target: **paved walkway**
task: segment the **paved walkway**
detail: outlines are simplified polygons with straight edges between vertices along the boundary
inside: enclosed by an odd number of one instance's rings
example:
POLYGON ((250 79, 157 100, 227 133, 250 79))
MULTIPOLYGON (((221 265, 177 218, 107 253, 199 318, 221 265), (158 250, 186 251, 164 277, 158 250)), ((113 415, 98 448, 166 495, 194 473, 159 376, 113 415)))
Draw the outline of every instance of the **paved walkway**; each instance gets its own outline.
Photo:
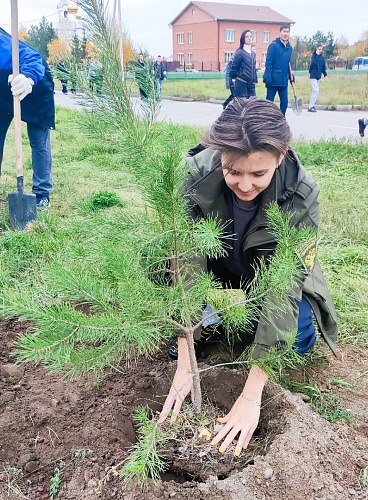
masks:
MULTIPOLYGON (((318 110, 317 113, 309 113, 305 108, 300 116, 296 116, 290 107, 285 114, 291 128, 294 139, 303 138, 309 140, 332 139, 330 138, 343 139, 353 139, 366 142, 368 135, 368 129, 365 137, 361 139, 358 133, 358 119, 363 117, 368 112, 356 111, 332 111, 318 110)), ((159 114, 158 119, 164 121, 172 121, 173 123, 209 127, 222 112, 222 105, 216 103, 185 101, 167 99, 163 98, 159 114)), ((62 94, 60 90, 56 90, 55 95, 55 100, 56 104, 74 109, 79 109, 75 101, 72 96, 62 94)), ((133 98, 138 109, 139 106, 139 98, 133 98)))

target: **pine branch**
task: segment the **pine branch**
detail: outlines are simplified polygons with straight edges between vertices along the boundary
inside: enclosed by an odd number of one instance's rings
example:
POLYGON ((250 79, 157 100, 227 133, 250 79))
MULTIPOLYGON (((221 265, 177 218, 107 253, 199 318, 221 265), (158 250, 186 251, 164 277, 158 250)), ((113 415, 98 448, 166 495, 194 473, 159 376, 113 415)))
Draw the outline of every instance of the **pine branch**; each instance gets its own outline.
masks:
POLYGON ((163 445, 167 440, 167 438, 156 421, 148 418, 148 410, 144 408, 138 408, 133 417, 137 424, 138 428, 138 440, 120 472, 126 483, 136 479, 143 487, 150 476, 156 484, 159 480, 161 474, 166 470, 167 465, 162 459, 158 451, 158 446, 163 445))

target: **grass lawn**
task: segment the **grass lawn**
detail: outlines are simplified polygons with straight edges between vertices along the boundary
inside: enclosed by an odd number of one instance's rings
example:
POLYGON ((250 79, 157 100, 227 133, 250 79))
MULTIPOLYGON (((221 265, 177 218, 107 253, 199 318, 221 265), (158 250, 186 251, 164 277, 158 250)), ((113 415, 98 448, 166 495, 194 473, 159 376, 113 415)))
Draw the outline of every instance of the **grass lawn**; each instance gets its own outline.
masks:
MULTIPOLYGON (((15 161, 13 149, 12 129, 8 134, 3 166, 0 230, 4 233, 0 239, 0 286, 17 296, 18 290, 26 288, 39 295, 56 293, 57 283, 48 282, 48 268, 56 264, 81 270, 93 267, 96 288, 104 288, 106 277, 99 270, 99 264, 104 258, 105 245, 119 246, 119 226, 121 219, 121 205, 139 203, 139 195, 124 165, 125 159, 117 141, 106 142, 93 139, 83 132, 78 121, 78 112, 61 108, 57 108, 57 128, 52 134, 54 188, 51 200, 52 208, 40 216, 30 231, 16 232, 9 228, 6 193, 15 189, 15 161)), ((340 317, 340 342, 359 343, 368 347, 368 201, 365 195, 368 191, 368 180, 366 166, 368 162, 368 144, 331 141, 309 143, 301 142, 293 144, 303 163, 316 179, 321 189, 320 201, 321 215, 319 254, 340 317)), ((199 130, 189 127, 175 126, 183 153, 197 143, 199 130)), ((26 192, 31 190, 31 173, 30 152, 25 128, 23 134, 26 192)), ((157 136, 157 154, 167 146, 157 136)))

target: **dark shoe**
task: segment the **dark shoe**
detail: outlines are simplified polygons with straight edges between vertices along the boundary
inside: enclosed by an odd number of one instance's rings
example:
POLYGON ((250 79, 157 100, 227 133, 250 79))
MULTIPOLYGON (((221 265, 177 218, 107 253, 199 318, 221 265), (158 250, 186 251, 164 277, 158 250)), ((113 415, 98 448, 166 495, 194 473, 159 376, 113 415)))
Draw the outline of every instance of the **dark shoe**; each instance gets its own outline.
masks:
POLYGON ((316 107, 310 107, 312 108, 308 108, 308 112, 313 112, 314 113, 318 111, 314 108, 316 107))
POLYGON ((36 208, 40 210, 44 210, 50 207, 50 202, 48 198, 46 197, 41 197, 43 198, 38 198, 36 204, 36 208))
POLYGON ((362 119, 358 119, 359 131, 359 135, 362 137, 364 137, 364 133, 366 125, 364 124, 364 120, 362 119))
MULTIPOLYGON (((201 329, 201 338, 194 341, 195 350, 197 359, 206 357, 205 348, 209 343, 216 342, 220 341, 223 337, 223 333, 221 331, 221 325, 210 325, 201 329)), ((176 341, 168 350, 169 356, 174 360, 178 360, 178 345, 176 341)))

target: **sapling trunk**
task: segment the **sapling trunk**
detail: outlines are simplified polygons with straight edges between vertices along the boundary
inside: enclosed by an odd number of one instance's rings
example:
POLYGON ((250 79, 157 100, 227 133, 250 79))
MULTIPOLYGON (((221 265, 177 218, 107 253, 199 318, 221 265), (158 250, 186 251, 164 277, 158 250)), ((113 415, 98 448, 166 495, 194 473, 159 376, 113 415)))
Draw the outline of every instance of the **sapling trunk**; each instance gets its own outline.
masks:
POLYGON ((187 333, 186 332, 186 337, 188 348, 191 369, 193 380, 193 402, 194 412, 198 415, 201 411, 202 398, 199 373, 194 344, 194 331, 191 327, 187 333))

